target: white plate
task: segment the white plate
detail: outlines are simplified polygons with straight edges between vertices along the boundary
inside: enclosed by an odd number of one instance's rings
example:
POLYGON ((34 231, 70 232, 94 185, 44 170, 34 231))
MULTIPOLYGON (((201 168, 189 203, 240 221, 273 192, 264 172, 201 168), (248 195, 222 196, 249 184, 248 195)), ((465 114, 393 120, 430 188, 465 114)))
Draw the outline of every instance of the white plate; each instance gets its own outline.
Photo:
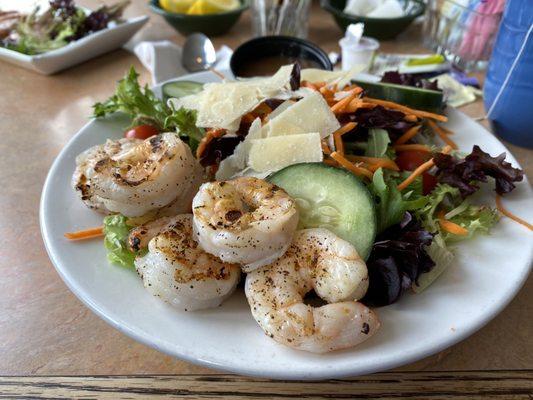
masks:
POLYGON ((121 47, 149 20, 148 16, 141 16, 128 19, 121 23, 94 33, 72 42, 61 48, 38 55, 28 55, 4 48, 0 46, 0 59, 8 62, 37 72, 45 75, 49 75, 78 64, 121 47))
MULTIPOLYGON (((238 291, 219 308, 198 312, 179 312, 148 293, 135 272, 108 264, 102 242, 98 240, 72 243, 64 239, 64 232, 101 225, 102 216, 86 208, 78 199, 70 185, 76 155, 91 146, 103 142, 107 137, 119 138, 128 121, 120 117, 89 122, 66 146, 53 164, 44 186, 40 213, 42 233, 49 255, 58 272, 69 287, 87 306, 113 326, 135 339, 163 352, 194 363, 246 375, 285 379, 314 379, 350 376, 385 370, 431 355, 465 338, 484 325, 505 307, 521 287, 529 272, 533 248, 532 235, 523 227, 503 217, 490 236, 480 236, 461 245, 457 250, 456 262, 427 291, 417 295, 406 295, 396 304, 377 310, 383 324, 380 332, 359 347, 322 355, 310 354, 293 350, 278 344, 266 336, 253 319, 242 291, 238 291)), ((517 167, 517 162, 497 139, 462 113, 450 109, 450 128, 456 132, 455 138, 462 149, 469 150, 474 143, 494 155, 507 151, 507 159, 517 167)), ((507 206, 529 220, 533 220, 533 211, 531 207, 532 191, 526 179, 505 201, 507 206)), ((217 80, 211 73, 202 73, 181 78, 203 82, 217 80)), ((489 193, 486 203, 494 205, 494 197, 489 193)))

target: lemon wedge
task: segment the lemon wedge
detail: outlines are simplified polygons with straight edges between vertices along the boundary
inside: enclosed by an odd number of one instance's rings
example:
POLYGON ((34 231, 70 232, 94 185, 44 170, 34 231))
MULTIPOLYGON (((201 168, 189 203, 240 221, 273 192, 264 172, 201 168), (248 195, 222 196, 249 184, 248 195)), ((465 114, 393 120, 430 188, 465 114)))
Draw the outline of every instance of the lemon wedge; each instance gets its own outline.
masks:
POLYGON ((200 15, 220 13, 230 11, 236 9, 240 6, 239 0, 196 0, 187 11, 187 14, 194 15, 200 15))
POLYGON ((190 8, 197 0, 159 0, 160 7, 169 12, 178 13, 186 13, 190 8))

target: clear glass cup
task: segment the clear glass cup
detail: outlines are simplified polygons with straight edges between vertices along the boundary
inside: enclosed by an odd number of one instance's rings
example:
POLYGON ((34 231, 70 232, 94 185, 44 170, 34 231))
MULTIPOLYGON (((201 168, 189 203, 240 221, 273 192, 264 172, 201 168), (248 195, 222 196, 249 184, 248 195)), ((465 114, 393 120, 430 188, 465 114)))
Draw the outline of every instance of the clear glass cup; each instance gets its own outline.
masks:
POLYGON ((300 38, 306 38, 308 31, 308 20, 311 0, 252 0, 251 4, 252 8, 253 24, 253 29, 255 37, 278 35, 299 37, 300 38))
MULTIPOLYGON (((503 13, 480 13, 472 6, 466 7, 453 0, 429 0, 428 2, 424 27, 424 45, 434 51, 442 54, 458 68, 467 72, 484 70, 488 65, 500 21, 503 13)), ((471 0, 470 4, 476 4, 475 0, 471 0)))

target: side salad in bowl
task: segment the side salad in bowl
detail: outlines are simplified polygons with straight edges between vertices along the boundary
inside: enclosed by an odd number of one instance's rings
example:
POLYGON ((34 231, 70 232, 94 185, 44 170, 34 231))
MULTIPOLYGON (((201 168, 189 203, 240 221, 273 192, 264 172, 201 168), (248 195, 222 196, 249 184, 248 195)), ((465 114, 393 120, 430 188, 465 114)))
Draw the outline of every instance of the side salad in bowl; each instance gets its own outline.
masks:
POLYGON ((83 239, 103 235, 110 261, 138 271, 147 290, 179 309, 191 311, 219 305, 230 296, 245 273, 245 292, 253 316, 266 334, 278 342, 300 350, 322 353, 355 346, 380 330, 378 307, 394 303, 409 289, 418 292, 428 287, 453 261, 453 243, 489 231, 499 218, 499 211, 476 201, 476 193, 482 184, 494 185, 500 209, 509 216, 498 197, 511 192, 524 173, 506 162, 504 154, 494 157, 477 146, 462 154, 453 141, 453 134, 440 124, 448 119, 443 115, 370 96, 345 73, 307 70, 288 64, 272 77, 201 85, 190 82, 172 82, 164 85, 161 100, 148 87, 140 88, 134 69, 120 82, 113 97, 95 105, 95 118, 118 112, 126 113, 133 119, 125 137, 90 148, 78 157, 73 182, 84 204, 105 214, 103 227, 65 234, 70 239, 83 239))
POLYGON ((73 0, 50 0, 48 8, 43 10, 38 6, 29 14, 24 14, 14 11, 1 12, 3 25, 0 31, 0 45, 4 48, 28 55, 35 55, 44 53, 64 47, 72 42, 113 25, 122 22, 122 15, 125 8, 130 4, 130 0, 123 0, 109 6, 104 5, 91 12, 75 4, 73 0))

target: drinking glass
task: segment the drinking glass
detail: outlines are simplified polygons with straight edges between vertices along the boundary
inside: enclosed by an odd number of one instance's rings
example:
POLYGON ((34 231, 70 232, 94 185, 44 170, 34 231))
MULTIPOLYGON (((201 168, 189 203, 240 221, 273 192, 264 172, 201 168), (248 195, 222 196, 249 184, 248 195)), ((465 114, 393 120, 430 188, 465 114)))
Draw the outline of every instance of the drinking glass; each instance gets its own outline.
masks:
POLYGON ((479 7, 483 2, 479 0, 471 0, 459 2, 454 0, 429 0, 424 27, 424 44, 433 51, 441 53, 457 67, 467 72, 483 70, 488 65, 501 17, 503 8, 499 4, 504 0, 490 0, 494 6, 490 12, 480 12, 479 10, 488 9, 479 7))
POLYGON ((311 0, 252 0, 253 29, 255 37, 262 36, 270 36, 275 35, 292 36, 306 39, 308 31, 308 20, 311 0))

